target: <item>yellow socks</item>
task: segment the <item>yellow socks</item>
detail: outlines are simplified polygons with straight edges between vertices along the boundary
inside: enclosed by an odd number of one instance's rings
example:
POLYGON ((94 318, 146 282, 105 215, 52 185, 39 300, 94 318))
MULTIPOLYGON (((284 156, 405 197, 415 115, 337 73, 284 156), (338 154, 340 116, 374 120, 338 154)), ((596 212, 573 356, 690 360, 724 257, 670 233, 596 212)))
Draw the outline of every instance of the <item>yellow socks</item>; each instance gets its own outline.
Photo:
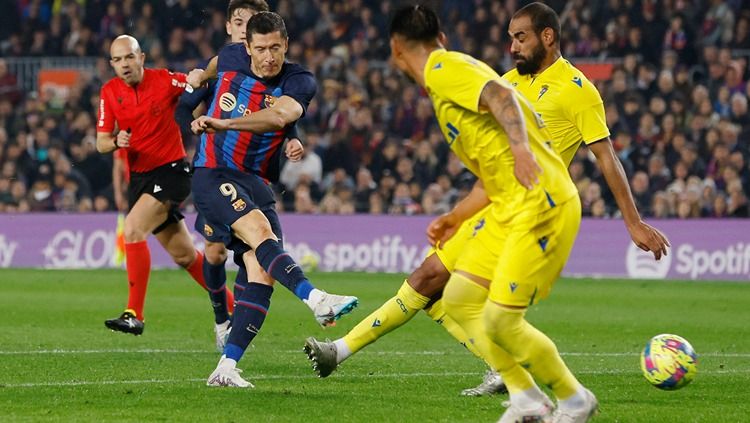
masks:
POLYGON ((516 309, 505 307, 489 302, 484 313, 484 321, 490 337, 499 345, 509 352, 517 362, 521 365, 541 383, 550 387, 557 398, 562 399, 568 398, 575 394, 580 385, 561 358, 555 345, 547 336, 527 322, 524 317, 526 309, 516 309))
POLYGON ((483 360, 484 359, 474 345, 470 342, 468 336, 461 326, 445 313, 442 297, 429 307, 424 309, 425 313, 434 321, 440 325, 455 339, 477 357, 483 360))
POLYGON ((447 315, 463 328, 470 341, 466 345, 471 345, 479 352, 481 357, 494 369, 500 373, 510 393, 513 394, 533 388, 535 384, 529 373, 524 370, 508 352, 501 348, 488 337, 484 325, 483 314, 488 292, 485 288, 462 275, 453 273, 443 293, 443 302, 447 315))
POLYGON ((405 281, 399 290, 396 296, 388 300, 380 307, 354 327, 343 339, 351 353, 355 353, 377 339, 407 322, 420 310, 424 308, 430 299, 418 293, 405 281))

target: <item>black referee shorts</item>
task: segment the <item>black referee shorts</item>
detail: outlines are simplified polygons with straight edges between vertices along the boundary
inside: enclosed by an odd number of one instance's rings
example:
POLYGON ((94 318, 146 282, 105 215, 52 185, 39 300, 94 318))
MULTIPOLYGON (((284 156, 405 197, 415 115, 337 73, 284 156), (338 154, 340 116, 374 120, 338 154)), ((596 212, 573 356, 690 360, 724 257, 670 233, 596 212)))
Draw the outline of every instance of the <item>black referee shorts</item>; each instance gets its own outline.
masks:
POLYGON ((128 192, 129 209, 131 208, 142 195, 147 194, 152 196, 163 203, 167 203, 170 207, 167 219, 152 232, 156 234, 171 224, 176 223, 185 218, 179 210, 179 205, 189 196, 191 185, 189 164, 184 160, 178 160, 158 167, 150 171, 141 173, 131 171, 128 192))

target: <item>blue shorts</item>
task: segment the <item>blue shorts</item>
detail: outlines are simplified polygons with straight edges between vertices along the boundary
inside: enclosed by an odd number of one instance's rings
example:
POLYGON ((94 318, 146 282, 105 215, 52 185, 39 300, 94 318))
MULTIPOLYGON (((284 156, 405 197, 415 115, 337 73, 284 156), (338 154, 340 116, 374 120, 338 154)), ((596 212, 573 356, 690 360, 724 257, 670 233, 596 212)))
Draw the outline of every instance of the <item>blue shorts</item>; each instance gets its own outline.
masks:
POLYGON ((259 176, 225 168, 199 168, 195 169, 192 181, 192 188, 193 198, 198 214, 195 224, 195 229, 199 232, 209 241, 223 243, 237 255, 252 249, 232 234, 231 226, 236 220, 256 209, 260 210, 268 220, 274 233, 281 243, 282 237, 281 225, 275 209, 275 196, 269 185, 259 176))

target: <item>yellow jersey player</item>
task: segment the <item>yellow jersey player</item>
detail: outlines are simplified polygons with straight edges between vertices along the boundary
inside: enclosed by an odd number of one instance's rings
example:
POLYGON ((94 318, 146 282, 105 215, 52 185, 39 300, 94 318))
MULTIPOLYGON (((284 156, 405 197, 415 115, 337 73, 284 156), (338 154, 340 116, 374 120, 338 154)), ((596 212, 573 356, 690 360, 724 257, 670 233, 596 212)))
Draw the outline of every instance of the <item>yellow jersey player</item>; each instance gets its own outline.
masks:
POLYGON ((524 319, 527 307, 547 296, 570 254, 580 223, 580 203, 575 186, 567 175, 567 169, 552 147, 551 138, 531 106, 487 65, 465 54, 446 51, 443 47, 444 37, 436 13, 425 6, 408 6, 395 12, 390 27, 392 63, 427 90, 433 103, 437 119, 452 150, 479 179, 482 195, 476 195, 469 201, 463 201, 450 215, 441 217, 440 231, 433 231, 433 237, 442 238, 444 232, 451 232, 484 207, 489 206, 482 221, 467 241, 443 294, 444 307, 448 315, 461 326, 485 359, 502 375, 510 395, 510 406, 499 421, 508 422, 551 419, 554 406, 535 383, 533 378, 550 387, 558 400, 560 408, 554 418, 586 421, 597 409, 596 397, 579 383, 564 363, 552 341, 524 319))
MULTIPOLYGON (((461 328, 444 313, 441 299, 442 291, 466 242, 482 221, 483 213, 479 212, 465 223, 449 241, 440 243, 440 248, 431 251, 419 267, 408 277, 397 294, 363 320, 345 336, 330 343, 309 338, 306 346, 318 374, 323 377, 329 374, 344 360, 392 330, 406 323, 421 309, 473 352, 478 355, 461 328)), ((578 103, 566 103, 566 95, 545 96, 551 84, 527 95, 528 101, 545 100, 542 117, 547 128, 552 134, 565 134, 565 137, 552 137, 556 149, 571 152, 562 158, 568 165, 581 141, 585 140, 597 157, 600 166, 623 212, 626 224, 634 242, 644 250, 653 251, 657 260, 666 250, 667 240, 659 232, 642 222, 633 203, 622 168, 612 149, 604 119, 601 99, 591 84, 576 70, 575 75, 562 75, 576 88, 586 87, 586 92, 593 97, 588 108, 580 108, 578 114, 563 110, 578 103), (595 118, 589 118, 587 114, 593 114, 595 118), (573 81, 576 76, 582 79, 573 81), (549 121, 545 115, 551 116, 549 121)), ((560 60, 559 43, 559 19, 554 11, 541 3, 532 3, 517 12, 510 23, 514 28, 523 23, 523 30, 514 37, 513 52, 519 66, 519 72, 511 71, 506 76, 523 74, 528 76, 527 64, 537 73, 546 74, 545 69, 560 60), (542 42, 543 32, 546 32, 546 42, 542 42), (530 30, 529 22, 536 23, 530 30)), ((463 395, 481 395, 505 392, 503 381, 495 372, 488 372, 480 386, 462 391, 463 395)), ((533 87, 533 77, 527 77, 528 85, 533 87)))

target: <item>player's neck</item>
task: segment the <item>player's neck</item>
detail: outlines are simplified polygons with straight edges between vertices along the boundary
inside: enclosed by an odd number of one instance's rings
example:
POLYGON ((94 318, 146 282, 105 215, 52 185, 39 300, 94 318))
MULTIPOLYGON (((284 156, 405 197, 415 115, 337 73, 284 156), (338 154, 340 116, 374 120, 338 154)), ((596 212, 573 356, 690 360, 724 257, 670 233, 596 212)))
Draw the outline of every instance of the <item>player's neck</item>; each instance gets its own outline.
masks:
POLYGON ((415 53, 409 64, 411 69, 412 74, 415 80, 421 87, 425 87, 424 71, 430 56, 435 51, 445 49, 442 45, 436 44, 438 45, 422 45, 415 53))
POLYGON ((542 63, 538 72, 536 72, 536 76, 542 73, 556 62, 561 56, 560 50, 556 50, 550 54, 546 56, 542 63))

